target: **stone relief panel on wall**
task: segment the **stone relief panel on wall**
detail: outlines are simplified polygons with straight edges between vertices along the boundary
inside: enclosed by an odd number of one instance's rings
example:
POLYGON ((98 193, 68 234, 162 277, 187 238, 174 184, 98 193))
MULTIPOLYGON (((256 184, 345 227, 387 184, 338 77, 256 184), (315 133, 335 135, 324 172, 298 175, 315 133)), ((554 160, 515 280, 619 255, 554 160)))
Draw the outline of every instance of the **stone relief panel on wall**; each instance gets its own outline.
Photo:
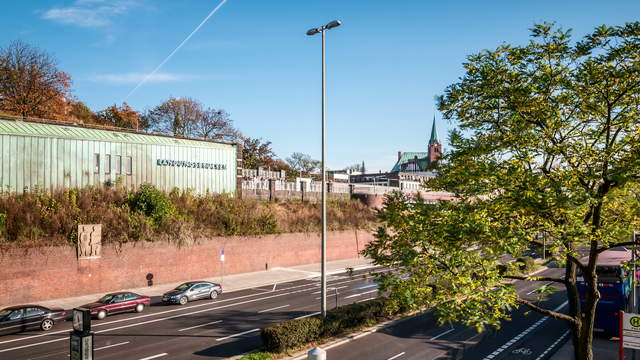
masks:
POLYGON ((86 224, 84 225, 78 225, 78 236, 77 251, 79 259, 84 259, 101 258, 101 224, 86 224))

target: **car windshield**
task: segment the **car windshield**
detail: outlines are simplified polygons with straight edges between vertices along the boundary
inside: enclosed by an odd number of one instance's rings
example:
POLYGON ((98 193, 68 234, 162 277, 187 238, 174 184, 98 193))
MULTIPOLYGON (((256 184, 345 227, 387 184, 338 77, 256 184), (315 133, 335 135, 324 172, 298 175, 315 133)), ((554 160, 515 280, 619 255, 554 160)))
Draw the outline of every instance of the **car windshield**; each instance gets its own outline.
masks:
POLYGON ((101 303, 105 304, 112 300, 114 296, 112 295, 106 295, 104 296, 97 301, 100 303, 101 303))
POLYGON ((4 310, 0 310, 0 318, 3 318, 9 315, 12 311, 13 310, 6 309, 2 309, 4 310))
POLYGON ((192 284, 190 283, 184 283, 175 288, 175 290, 184 290, 189 288, 192 284))

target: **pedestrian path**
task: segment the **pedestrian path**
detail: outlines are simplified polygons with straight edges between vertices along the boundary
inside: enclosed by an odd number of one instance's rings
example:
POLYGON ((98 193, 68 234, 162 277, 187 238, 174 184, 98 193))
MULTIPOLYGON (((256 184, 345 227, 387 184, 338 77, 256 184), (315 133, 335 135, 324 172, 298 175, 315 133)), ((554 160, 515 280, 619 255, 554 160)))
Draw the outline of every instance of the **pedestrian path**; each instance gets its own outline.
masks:
MULTIPOLYGON (((269 270, 249 273, 226 275, 222 278, 218 277, 191 279, 185 279, 185 281, 194 280, 201 280, 221 283, 225 293, 246 289, 270 286, 269 291, 280 283, 314 278, 320 276, 320 263, 281 268, 273 268, 269 270)), ((64 309, 69 309, 92 302, 102 297, 103 293, 67 298, 56 299, 36 302, 37 304, 48 307, 60 307, 64 309)), ((343 272, 348 268, 361 269, 373 267, 369 259, 359 257, 359 258, 331 261, 327 262, 327 274, 331 275, 343 272)), ((159 296, 177 286, 183 282, 176 282, 139 288, 121 289, 114 289, 108 292, 127 291, 149 296, 159 296)), ((1 304, 1 308, 20 304, 1 304)))

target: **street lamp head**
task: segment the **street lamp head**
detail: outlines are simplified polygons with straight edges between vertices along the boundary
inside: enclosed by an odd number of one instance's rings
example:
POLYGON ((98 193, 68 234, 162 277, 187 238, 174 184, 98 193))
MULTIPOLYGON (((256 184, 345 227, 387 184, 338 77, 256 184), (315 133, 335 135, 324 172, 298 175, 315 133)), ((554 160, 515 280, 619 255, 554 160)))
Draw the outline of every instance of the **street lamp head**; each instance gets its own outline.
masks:
POLYGON ((313 28, 313 29, 308 30, 306 34, 310 36, 313 35, 317 34, 317 33, 321 32, 321 30, 317 28, 313 28))
POLYGON ((333 20, 335 21, 332 21, 326 25, 325 26, 324 28, 329 29, 337 27, 341 25, 342 24, 341 21, 337 20, 333 20))

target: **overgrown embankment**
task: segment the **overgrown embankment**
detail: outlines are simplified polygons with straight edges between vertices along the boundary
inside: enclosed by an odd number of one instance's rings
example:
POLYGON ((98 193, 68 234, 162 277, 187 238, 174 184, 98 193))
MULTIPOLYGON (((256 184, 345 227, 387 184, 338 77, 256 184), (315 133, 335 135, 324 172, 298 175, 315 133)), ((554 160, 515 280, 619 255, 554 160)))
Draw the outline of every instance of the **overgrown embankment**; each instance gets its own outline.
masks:
MULTIPOLYGON (((130 191, 120 188, 88 188, 59 191, 52 194, 46 193, 7 194, 0 197, 0 246, 14 246, 25 247, 73 244, 76 238, 77 225, 99 223, 103 225, 102 235, 104 243, 123 243, 139 241, 168 241, 188 244, 200 238, 214 236, 251 235, 320 231, 320 205, 302 202, 271 203, 248 199, 239 199, 226 195, 213 195, 199 196, 177 190, 167 194, 149 185, 144 185, 137 191, 130 191)), ((376 221, 376 213, 356 200, 348 201, 330 201, 328 207, 328 230, 365 229, 376 221)))

